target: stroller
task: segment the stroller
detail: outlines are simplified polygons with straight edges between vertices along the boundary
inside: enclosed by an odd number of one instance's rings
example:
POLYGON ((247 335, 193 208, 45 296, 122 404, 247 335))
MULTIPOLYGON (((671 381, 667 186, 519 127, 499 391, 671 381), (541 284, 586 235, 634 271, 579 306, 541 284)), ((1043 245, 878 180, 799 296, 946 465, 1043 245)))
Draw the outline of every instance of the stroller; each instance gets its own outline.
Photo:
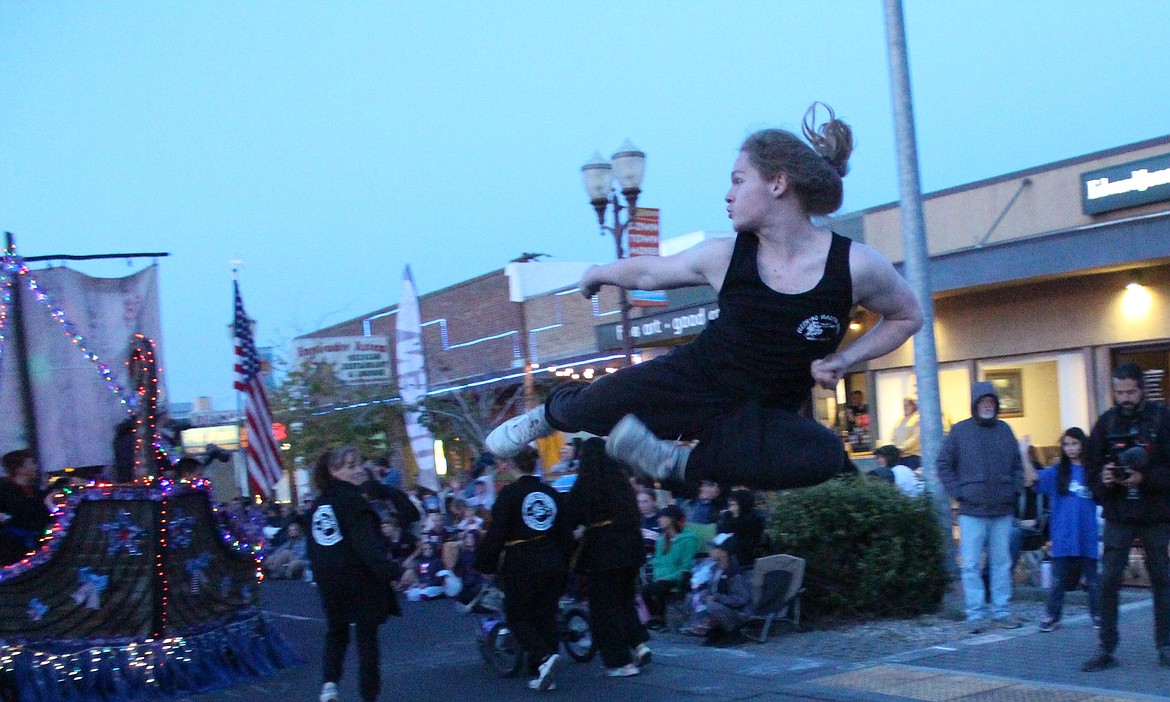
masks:
MULTIPOLYGON (((523 655, 504 618, 504 593, 489 579, 468 603, 462 606, 463 612, 474 614, 476 622, 476 639, 480 653, 484 660, 502 677, 515 677, 523 665, 523 655)), ((558 623, 558 636, 567 654, 573 659, 582 663, 591 661, 596 652, 589 624, 587 611, 571 599, 562 598, 558 623)))

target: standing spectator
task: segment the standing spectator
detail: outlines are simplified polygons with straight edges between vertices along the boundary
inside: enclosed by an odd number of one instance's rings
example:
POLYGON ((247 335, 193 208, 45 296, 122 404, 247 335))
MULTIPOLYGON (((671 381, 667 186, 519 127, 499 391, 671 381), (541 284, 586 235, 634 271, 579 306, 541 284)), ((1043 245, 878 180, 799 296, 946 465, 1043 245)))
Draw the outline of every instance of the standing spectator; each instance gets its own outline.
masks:
POLYGON ((358 488, 367 480, 354 447, 343 447, 327 452, 318 460, 313 478, 319 494, 312 515, 309 554, 326 618, 327 630, 323 656, 323 685, 319 702, 336 702, 345 654, 349 641, 349 624, 356 624, 361 697, 367 702, 377 699, 380 691, 378 628, 390 615, 401 616, 393 584, 402 575, 399 566, 387 557, 388 544, 381 534, 379 516, 358 488))
POLYGON ((1096 509, 1081 460, 1087 438, 1080 427, 1072 427, 1061 436, 1061 458, 1054 465, 1039 472, 1035 491, 1050 498, 1050 530, 1052 566, 1052 584, 1047 604, 1047 618, 1040 626, 1040 632, 1051 632, 1060 626, 1066 583, 1079 581, 1082 575, 1088 592, 1088 608, 1094 624, 1099 625, 1098 536, 1096 509))
POLYGON ((727 508, 721 515, 717 529, 720 534, 729 534, 735 537, 734 543, 734 555, 740 568, 751 568, 754 564, 757 550, 762 542, 765 524, 763 516, 755 509, 755 500, 751 491, 746 489, 737 489, 732 491, 728 499, 727 508))
POLYGON ((623 467, 605 454, 604 439, 591 438, 582 443, 578 477, 568 495, 567 506, 571 524, 585 527, 576 556, 576 569, 586 577, 591 629, 609 677, 635 676, 651 657, 646 629, 639 620, 635 602, 638 573, 645 559, 635 494, 623 467))
POLYGON ((705 637, 705 645, 715 645, 725 642, 747 619, 746 608, 751 598, 750 587, 733 554, 736 550, 735 537, 721 532, 708 545, 710 558, 713 564, 713 570, 707 582, 691 595, 692 611, 691 623, 684 632, 705 637))
POLYGON ((43 480, 36 458, 30 450, 16 450, 3 455, 2 463, 8 477, 0 479, 0 566, 17 562, 26 554, 34 550, 51 521, 51 513, 48 503, 48 491, 42 486, 43 480))
POLYGON ((920 438, 919 414, 916 398, 908 397, 903 400, 904 416, 895 427, 891 436, 891 442, 900 452, 906 465, 913 469, 919 468, 921 447, 920 438))
POLYGON ((1007 629, 1018 628, 1021 624, 1010 615, 1009 602, 1012 594, 1010 546, 1017 492, 1024 487, 1024 470, 1016 438, 1010 426, 998 418, 999 398, 993 386, 986 382, 976 382, 972 389, 972 417, 955 424, 944 442, 938 461, 938 475, 948 495, 957 501, 961 543, 962 581, 966 605, 966 617, 973 633, 981 633, 988 628, 986 591, 980 571, 980 562, 986 549, 990 570, 991 614, 995 624, 1007 629))
POLYGON ((659 512, 659 523, 662 533, 655 546, 655 554, 652 560, 652 581, 644 587, 643 596, 651 617, 651 628, 664 626, 667 601, 673 595, 686 592, 689 588, 690 575, 699 546, 699 539, 693 532, 685 529, 686 517, 680 506, 668 505, 659 512))
POLYGON ((908 496, 915 497, 923 494, 923 482, 917 472, 901 461, 901 452, 895 445, 885 445, 877 449, 874 453, 879 469, 887 469, 896 487, 908 496))
POLYGON ((493 506, 488 530, 478 552, 476 567, 485 574, 498 571, 505 598, 505 618, 521 649, 527 653, 531 689, 545 691, 555 689, 555 674, 560 662, 558 647, 558 604, 567 582, 569 554, 573 545, 572 532, 561 504, 560 495, 535 476, 538 456, 534 448, 526 447, 513 460, 521 475, 502 489, 493 506))
POLYGON ((1118 643, 1118 601, 1123 575, 1134 539, 1140 540, 1145 554, 1145 564, 1153 593, 1155 640, 1159 665, 1170 668, 1170 565, 1168 557, 1170 542, 1170 412, 1163 404, 1145 401, 1142 387, 1143 373, 1136 364, 1122 364, 1112 374, 1112 389, 1115 405, 1099 418, 1092 430, 1085 459, 1088 484, 1096 500, 1102 507, 1105 520, 1103 540, 1104 548, 1102 565, 1100 651, 1082 665, 1082 671, 1091 672, 1118 666, 1113 653, 1118 643))

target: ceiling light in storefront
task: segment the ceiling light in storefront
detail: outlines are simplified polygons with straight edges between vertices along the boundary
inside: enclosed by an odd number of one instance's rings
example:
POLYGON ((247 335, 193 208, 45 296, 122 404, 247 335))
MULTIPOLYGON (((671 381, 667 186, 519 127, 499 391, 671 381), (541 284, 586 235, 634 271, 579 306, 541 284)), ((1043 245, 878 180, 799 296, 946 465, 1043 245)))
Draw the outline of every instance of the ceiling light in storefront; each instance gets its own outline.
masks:
POLYGON ((574 380, 578 380, 582 377, 577 373, 573 373, 570 377, 574 380))
POLYGON ((862 328, 862 324, 854 318, 849 324, 849 329, 853 331, 857 331, 862 328))
POLYGON ((1132 319, 1144 317, 1149 313, 1153 303, 1153 298, 1149 289, 1137 279, 1127 284, 1122 296, 1121 305, 1122 311, 1125 316, 1132 319))
POLYGON ((446 475, 448 471, 448 467, 442 440, 436 439, 433 446, 435 466, 436 474, 440 476, 446 475))
POLYGON ((608 367, 604 370, 607 374, 616 372, 618 368, 612 367, 608 367))
POLYGON ((583 370, 583 376, 587 379, 593 379, 595 371, 591 368, 583 370))

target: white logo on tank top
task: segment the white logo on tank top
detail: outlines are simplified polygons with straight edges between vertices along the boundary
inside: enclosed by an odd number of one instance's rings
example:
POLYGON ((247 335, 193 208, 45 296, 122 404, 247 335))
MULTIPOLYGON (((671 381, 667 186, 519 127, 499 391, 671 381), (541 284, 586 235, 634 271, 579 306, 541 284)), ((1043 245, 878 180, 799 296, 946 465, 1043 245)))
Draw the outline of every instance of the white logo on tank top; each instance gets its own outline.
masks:
POLYGON ((832 315, 814 315, 801 322, 797 329, 797 333, 810 341, 829 341, 841 331, 840 321, 832 315))

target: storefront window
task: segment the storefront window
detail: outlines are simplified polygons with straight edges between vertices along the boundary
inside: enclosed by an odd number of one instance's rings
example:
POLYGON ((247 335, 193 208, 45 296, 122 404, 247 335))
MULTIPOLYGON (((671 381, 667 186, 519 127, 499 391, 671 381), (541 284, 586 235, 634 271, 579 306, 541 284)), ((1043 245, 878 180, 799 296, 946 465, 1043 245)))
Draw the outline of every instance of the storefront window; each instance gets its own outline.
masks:
POLYGON ((1152 401, 1166 402, 1170 389, 1167 385, 1167 380, 1170 375, 1170 344, 1136 349, 1121 349, 1114 352, 1114 368, 1124 363, 1135 363, 1143 369, 1144 377, 1143 387, 1145 398, 1152 401))
MULTIPOLYGON (((876 404, 879 444, 892 444, 905 449, 913 449, 913 445, 904 447, 906 432, 900 432, 900 436, 895 437, 895 431, 906 415, 907 409, 914 410, 917 406, 917 379, 913 369, 901 369, 876 373, 876 404), (907 398, 914 403, 909 408, 906 403, 907 398)), ((947 432, 952 424, 970 416, 970 374, 966 364, 947 364, 940 367, 939 376, 939 387, 943 429, 947 432)))
POLYGON ((1088 412, 1088 380, 1084 355, 1080 351, 1053 355, 1031 356, 982 362, 978 366, 981 378, 994 384, 1001 397, 1001 418, 1011 426, 1017 437, 1029 436, 1045 464, 1059 456, 1059 438, 1065 429, 1075 426, 1088 430, 1091 422, 1088 412))

